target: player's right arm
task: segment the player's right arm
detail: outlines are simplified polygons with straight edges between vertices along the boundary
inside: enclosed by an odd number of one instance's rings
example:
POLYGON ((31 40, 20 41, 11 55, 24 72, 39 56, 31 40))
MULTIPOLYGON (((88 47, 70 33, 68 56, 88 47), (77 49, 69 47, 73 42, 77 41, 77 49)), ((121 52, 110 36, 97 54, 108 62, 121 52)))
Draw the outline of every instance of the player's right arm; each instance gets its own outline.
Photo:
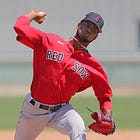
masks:
POLYGON ((33 10, 28 13, 24 15, 26 16, 30 19, 30 23, 33 19, 34 20, 39 24, 40 24, 45 20, 46 14, 45 12, 40 12, 33 10))
POLYGON ((41 31, 31 26, 30 25, 30 24, 33 20, 40 24, 41 23, 44 21, 46 14, 47 13, 40 12, 42 13, 33 10, 28 13, 22 16, 18 17, 16 22, 14 26, 14 29, 17 34, 17 40, 22 43, 32 48, 34 48, 39 43, 41 39, 45 34, 41 31))

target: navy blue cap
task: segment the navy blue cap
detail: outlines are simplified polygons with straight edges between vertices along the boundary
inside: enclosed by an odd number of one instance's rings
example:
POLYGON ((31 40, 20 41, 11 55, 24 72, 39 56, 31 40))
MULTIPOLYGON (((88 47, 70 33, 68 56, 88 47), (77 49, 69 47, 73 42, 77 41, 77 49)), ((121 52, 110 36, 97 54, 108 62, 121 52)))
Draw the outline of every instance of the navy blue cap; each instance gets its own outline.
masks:
POLYGON ((99 14, 92 12, 89 13, 85 15, 85 17, 80 21, 89 21, 95 24, 99 30, 100 34, 102 32, 102 28, 104 24, 104 20, 103 19, 99 14))

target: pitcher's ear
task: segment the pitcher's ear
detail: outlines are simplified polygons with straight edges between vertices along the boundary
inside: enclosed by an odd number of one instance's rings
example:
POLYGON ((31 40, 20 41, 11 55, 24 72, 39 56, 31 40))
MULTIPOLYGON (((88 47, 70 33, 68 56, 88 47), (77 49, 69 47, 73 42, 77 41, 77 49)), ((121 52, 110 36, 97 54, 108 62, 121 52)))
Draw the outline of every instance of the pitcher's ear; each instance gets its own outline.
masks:
POLYGON ((76 29, 78 29, 80 25, 80 23, 77 23, 76 29))

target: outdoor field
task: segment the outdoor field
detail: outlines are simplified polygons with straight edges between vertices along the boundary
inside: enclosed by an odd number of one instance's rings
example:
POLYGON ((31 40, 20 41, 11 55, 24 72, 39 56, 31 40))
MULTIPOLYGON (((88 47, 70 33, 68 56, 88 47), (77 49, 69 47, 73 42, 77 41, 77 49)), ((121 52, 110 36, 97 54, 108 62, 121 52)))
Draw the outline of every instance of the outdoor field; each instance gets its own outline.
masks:
MULTIPOLYGON (((98 111, 98 104, 95 98, 92 94, 90 95, 89 93, 91 89, 89 89, 80 94, 72 99, 71 102, 76 109, 81 115, 84 119, 87 130, 87 139, 90 140, 94 139, 99 140, 120 140, 131 140, 135 137, 135 140, 139 140, 140 134, 140 114, 139 110, 140 102, 140 97, 139 92, 128 88, 129 89, 124 89, 121 91, 116 88, 115 91, 116 92, 112 100, 113 102, 113 117, 116 123, 116 128, 117 126, 116 132, 114 135, 108 136, 103 136, 95 133, 91 131, 88 131, 88 125, 93 121, 90 117, 90 113, 86 108, 88 107, 93 110, 98 111)), ((7 94, 1 94, 0 99, 0 129, 0 139, 9 140, 13 140, 17 121, 21 106, 25 95, 13 94, 10 96, 7 94)), ((68 136, 62 135, 62 134, 48 128, 46 128, 39 136, 36 140, 55 139, 61 139, 69 140, 68 136)))

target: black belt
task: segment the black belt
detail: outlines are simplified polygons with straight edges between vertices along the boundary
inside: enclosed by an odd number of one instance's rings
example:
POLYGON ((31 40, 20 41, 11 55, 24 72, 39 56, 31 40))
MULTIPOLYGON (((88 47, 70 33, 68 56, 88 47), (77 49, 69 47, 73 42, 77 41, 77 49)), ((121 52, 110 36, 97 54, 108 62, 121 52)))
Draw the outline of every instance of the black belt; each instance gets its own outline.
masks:
MULTIPOLYGON (((39 108, 42 109, 47 110, 53 112, 57 111, 58 110, 63 106, 65 105, 63 104, 62 104, 54 106, 49 106, 41 104, 40 103, 39 108)), ((30 102, 34 107, 36 103, 36 101, 32 99, 31 99, 30 102)), ((66 104, 67 104, 67 103, 66 102, 66 104)))

